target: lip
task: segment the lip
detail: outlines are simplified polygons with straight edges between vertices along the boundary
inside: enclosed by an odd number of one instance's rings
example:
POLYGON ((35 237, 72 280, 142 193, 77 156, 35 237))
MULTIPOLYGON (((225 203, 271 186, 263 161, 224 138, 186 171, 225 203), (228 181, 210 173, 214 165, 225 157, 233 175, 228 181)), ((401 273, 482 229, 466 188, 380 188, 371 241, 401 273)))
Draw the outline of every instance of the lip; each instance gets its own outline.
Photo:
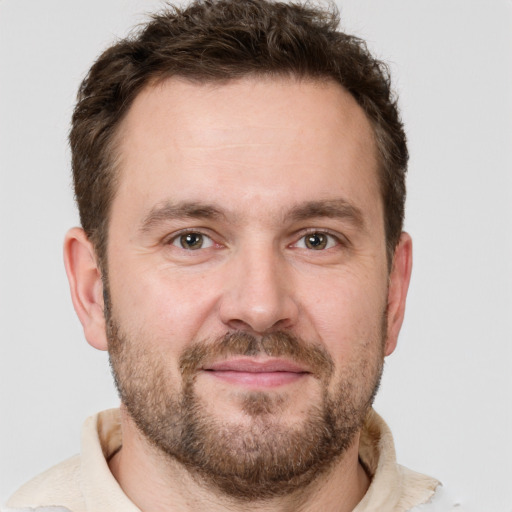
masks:
POLYGON ((292 361, 283 359, 274 359, 237 358, 224 361, 219 361, 205 366, 203 369, 210 371, 232 371, 256 373, 277 372, 308 373, 306 368, 292 361))
POLYGON ((280 359, 271 359, 263 360, 247 358, 237 358, 229 360, 216 362, 205 366, 202 370, 207 374, 214 378, 222 380, 230 383, 253 388, 267 388, 280 386, 298 381, 311 374, 304 367, 292 361, 280 359))

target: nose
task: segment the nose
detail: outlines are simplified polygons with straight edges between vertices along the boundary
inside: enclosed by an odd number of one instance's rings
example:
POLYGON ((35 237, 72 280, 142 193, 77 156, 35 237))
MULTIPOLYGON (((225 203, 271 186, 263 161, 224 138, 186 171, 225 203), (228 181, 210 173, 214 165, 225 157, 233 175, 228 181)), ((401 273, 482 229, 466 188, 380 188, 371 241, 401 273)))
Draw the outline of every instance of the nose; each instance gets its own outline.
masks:
POLYGON ((232 330, 250 331, 256 334, 262 334, 281 329, 289 329, 296 323, 298 316, 298 306, 294 298, 293 282, 290 278, 290 272, 284 259, 275 248, 268 247, 257 250, 241 250, 231 259, 220 306, 220 314, 222 322, 232 330))

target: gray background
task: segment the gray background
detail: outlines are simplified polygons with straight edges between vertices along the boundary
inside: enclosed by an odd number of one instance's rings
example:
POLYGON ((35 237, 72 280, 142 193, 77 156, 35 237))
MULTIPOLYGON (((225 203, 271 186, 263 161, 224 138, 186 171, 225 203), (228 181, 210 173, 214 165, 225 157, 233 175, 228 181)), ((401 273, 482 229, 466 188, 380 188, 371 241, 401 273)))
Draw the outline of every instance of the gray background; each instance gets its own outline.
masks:
MULTIPOLYGON (((415 241, 415 263, 406 320, 396 353, 389 358, 376 409, 383 415, 394 431, 399 462, 442 479, 449 492, 470 511, 505 512, 512 511, 512 409, 511 405, 512 219, 511 147, 512 141, 512 6, 511 0, 340 0, 344 28, 367 39, 371 48, 391 64, 409 136, 411 156, 406 227, 415 241)), ((97 53, 162 2, 146 0, 4 0, 0 2, 0 502, 29 477, 78 451, 80 426, 85 416, 118 403, 111 381, 106 356, 87 345, 73 311, 62 264, 61 247, 65 229, 77 223, 70 184, 69 155, 66 139, 76 88, 97 53)))

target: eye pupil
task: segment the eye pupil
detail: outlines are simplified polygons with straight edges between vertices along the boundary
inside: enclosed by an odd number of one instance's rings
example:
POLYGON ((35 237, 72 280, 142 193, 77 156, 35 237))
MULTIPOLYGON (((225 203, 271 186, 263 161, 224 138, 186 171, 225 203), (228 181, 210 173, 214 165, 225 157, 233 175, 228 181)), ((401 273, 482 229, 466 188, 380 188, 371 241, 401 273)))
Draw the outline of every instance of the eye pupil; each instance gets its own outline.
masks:
POLYGON ((188 233, 180 236, 180 242, 183 248, 188 249, 198 249, 202 247, 203 243, 203 235, 199 233, 188 233))
POLYGON ((309 249, 319 250, 325 248, 327 244, 327 236, 321 233, 314 233, 307 236, 305 241, 306 245, 309 249))

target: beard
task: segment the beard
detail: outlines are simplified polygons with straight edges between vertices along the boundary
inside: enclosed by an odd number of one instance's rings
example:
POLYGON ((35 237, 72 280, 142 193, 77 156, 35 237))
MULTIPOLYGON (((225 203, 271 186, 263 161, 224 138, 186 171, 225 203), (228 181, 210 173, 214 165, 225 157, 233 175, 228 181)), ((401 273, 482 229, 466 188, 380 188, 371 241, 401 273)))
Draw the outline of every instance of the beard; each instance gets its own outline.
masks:
POLYGON ((195 341, 184 350, 178 362, 180 387, 171 384, 174 369, 166 363, 165 357, 151 350, 151 344, 142 339, 125 335, 111 314, 109 306, 106 310, 110 362, 116 385, 122 402, 141 434, 159 453, 183 466, 204 484, 238 501, 262 500, 285 495, 304 488, 329 469, 351 445, 361 428, 378 389, 383 366, 384 327, 378 339, 361 343, 356 357, 344 366, 334 382, 335 366, 332 358, 323 347, 306 342, 282 330, 260 337, 243 332, 230 333, 218 339, 195 341), (286 395, 280 393, 248 390, 238 395, 242 412, 251 420, 243 424, 229 423, 211 412, 215 404, 207 403, 196 390, 196 378, 205 364, 234 356, 255 356, 264 354, 273 357, 284 357, 305 366, 320 383, 321 395, 316 403, 310 404, 303 420, 287 426, 278 419, 286 406, 286 395))

